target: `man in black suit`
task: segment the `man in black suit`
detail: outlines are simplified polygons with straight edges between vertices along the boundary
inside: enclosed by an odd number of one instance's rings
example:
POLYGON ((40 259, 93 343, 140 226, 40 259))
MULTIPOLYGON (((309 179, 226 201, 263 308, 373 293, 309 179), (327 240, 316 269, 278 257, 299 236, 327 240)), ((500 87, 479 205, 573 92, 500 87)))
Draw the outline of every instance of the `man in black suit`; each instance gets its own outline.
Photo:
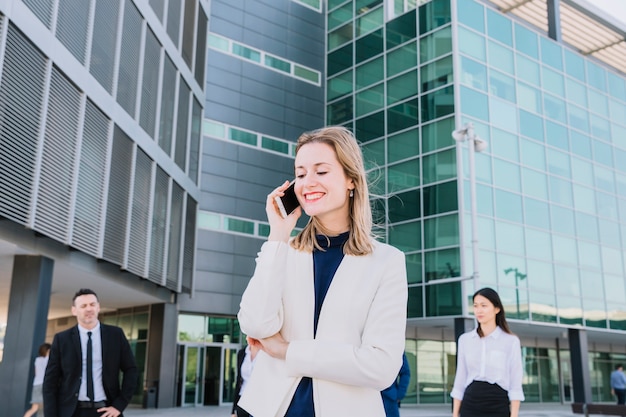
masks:
POLYGON ((77 319, 78 325, 55 335, 53 340, 43 385, 44 413, 47 417, 119 417, 130 401, 138 380, 138 370, 129 344, 121 328, 100 323, 98 317, 100 306, 96 293, 89 289, 80 289, 73 298, 72 313, 77 319), (124 373, 120 387, 119 372, 124 373))

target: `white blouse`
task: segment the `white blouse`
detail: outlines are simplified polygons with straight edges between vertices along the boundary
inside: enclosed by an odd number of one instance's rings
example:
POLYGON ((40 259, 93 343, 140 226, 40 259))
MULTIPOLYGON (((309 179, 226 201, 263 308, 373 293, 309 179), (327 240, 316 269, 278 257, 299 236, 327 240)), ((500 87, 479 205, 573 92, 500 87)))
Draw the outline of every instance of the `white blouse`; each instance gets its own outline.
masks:
POLYGON ((496 384, 508 392, 509 399, 523 401, 524 397, 522 386, 523 370, 521 348, 521 344, 517 336, 504 332, 499 326, 490 335, 481 338, 475 329, 460 336, 458 343, 457 360, 457 369, 451 396, 456 399, 462 400, 466 387, 473 381, 484 381, 492 384, 496 384))

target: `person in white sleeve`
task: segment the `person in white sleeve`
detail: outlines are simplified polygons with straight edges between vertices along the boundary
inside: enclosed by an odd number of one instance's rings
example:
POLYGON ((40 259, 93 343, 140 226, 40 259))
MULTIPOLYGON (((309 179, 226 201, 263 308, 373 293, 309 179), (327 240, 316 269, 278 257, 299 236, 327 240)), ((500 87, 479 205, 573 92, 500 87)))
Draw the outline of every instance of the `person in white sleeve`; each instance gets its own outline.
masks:
POLYGON ((473 310, 478 324, 477 328, 460 336, 457 351, 457 368, 451 397, 453 398, 453 417, 519 417, 520 402, 525 399, 522 387, 523 371, 520 339, 511 332, 506 321, 504 308, 497 292, 490 288, 482 288, 473 295, 473 310))
POLYGON ((43 398, 42 387, 46 368, 48 361, 51 345, 48 343, 42 343, 38 350, 38 357, 34 360, 35 374, 33 384, 31 402, 31 406, 24 415, 24 417, 30 417, 40 410, 43 410, 43 398))
POLYGON ((353 134, 345 127, 331 126, 302 134, 297 141, 295 163, 295 194, 300 206, 283 218, 275 199, 284 195, 291 182, 287 181, 267 195, 266 210, 271 232, 258 255, 256 269, 242 297, 238 318, 242 332, 248 334, 248 341, 261 347, 253 373, 238 405, 255 417, 335 417, 340 416, 385 417, 380 391, 391 385, 401 366, 405 342, 407 298, 407 280, 404 254, 400 250, 376 240, 372 233, 372 217, 365 171, 361 151, 353 134), (310 218, 308 224, 294 238, 290 236, 303 209, 310 218))

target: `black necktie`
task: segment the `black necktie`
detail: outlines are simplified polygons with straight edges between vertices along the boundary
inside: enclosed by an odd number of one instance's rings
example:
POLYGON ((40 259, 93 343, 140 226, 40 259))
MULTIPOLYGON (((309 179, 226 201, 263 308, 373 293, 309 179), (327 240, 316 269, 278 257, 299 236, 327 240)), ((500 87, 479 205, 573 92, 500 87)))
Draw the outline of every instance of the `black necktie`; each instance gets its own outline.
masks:
POLYGON ((92 340, 91 338, 92 332, 87 332, 88 336, 87 347, 87 356, 86 360, 87 364, 86 374, 87 380, 87 395, 92 403, 95 399, 94 396, 93 373, 92 365, 93 361, 93 357, 92 340))

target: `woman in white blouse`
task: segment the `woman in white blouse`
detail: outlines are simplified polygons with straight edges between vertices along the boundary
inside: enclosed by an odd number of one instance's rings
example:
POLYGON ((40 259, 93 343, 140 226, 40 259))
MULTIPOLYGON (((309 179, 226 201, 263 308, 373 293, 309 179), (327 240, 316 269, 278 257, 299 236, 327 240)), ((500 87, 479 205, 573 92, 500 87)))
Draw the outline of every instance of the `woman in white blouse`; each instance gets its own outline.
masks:
POLYGON ((453 417, 518 417, 520 405, 524 398, 522 387, 523 368, 522 364, 521 345, 518 337, 512 334, 506 321, 504 309, 499 296, 496 291, 490 288, 482 288, 473 295, 473 309, 478 325, 476 329, 461 335, 458 342, 457 359, 457 369, 452 393, 453 401, 453 417))

